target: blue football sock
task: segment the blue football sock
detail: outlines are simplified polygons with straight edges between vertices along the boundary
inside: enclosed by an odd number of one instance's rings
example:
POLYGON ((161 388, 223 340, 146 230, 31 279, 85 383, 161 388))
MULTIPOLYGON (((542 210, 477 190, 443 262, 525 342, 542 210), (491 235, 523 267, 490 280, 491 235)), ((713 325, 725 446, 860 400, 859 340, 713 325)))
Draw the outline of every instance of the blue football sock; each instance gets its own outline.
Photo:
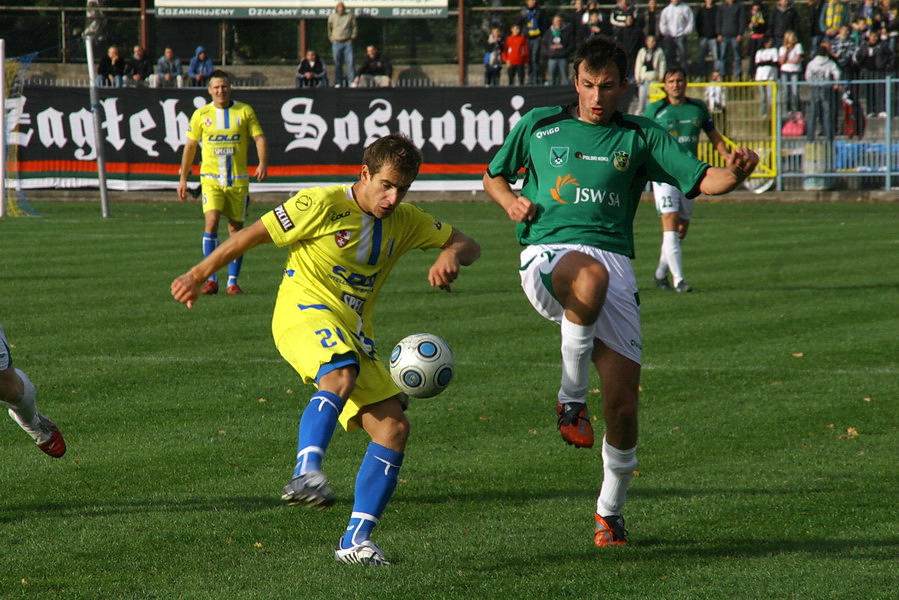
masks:
POLYGON ((369 539, 372 531, 379 520, 397 485, 399 471, 405 454, 371 442, 363 459, 356 479, 353 511, 345 534, 341 542, 341 548, 349 548, 369 539))
MULTIPOLYGON (((209 256, 218 246, 218 236, 214 233, 204 233, 202 241, 202 249, 204 258, 209 256)), ((217 282, 217 275, 215 273, 209 277, 209 280, 217 282)))
POLYGON ((228 286, 237 284, 237 280, 240 272, 243 259, 243 256, 240 256, 235 259, 229 263, 228 268, 229 275, 227 284, 228 286))
POLYGON ((341 411, 345 401, 332 392, 324 391, 318 391, 312 397, 300 420, 298 437, 297 460, 293 477, 297 477, 309 471, 320 471, 324 456, 331 439, 341 411))

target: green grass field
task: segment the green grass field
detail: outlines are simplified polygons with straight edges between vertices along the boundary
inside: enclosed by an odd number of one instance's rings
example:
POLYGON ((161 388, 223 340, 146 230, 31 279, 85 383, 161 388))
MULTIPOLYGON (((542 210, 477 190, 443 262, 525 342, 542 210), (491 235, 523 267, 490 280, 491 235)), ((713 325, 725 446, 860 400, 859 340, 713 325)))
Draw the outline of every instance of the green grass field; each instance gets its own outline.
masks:
POLYGON ((603 551, 592 546, 592 515, 601 472, 599 450, 577 450, 561 442, 552 411, 559 378, 558 329, 532 312, 518 286, 514 228, 497 206, 477 203, 427 205, 428 210, 480 240, 484 254, 447 295, 427 287, 426 270, 434 253, 414 253, 401 262, 380 299, 375 328, 382 356, 406 333, 432 330, 454 346, 459 375, 448 391, 435 399, 414 401, 409 414, 414 427, 400 484, 374 537, 395 564, 386 570, 337 565, 331 553, 350 513, 354 475, 368 439, 362 434, 335 433, 325 468, 339 497, 336 507, 323 512, 281 505, 280 490, 292 473, 297 421, 310 392, 278 354, 270 336, 270 314, 286 251, 272 247, 255 248, 244 261, 244 297, 203 297, 190 312, 169 297, 169 282, 200 258, 201 217, 197 206, 169 204, 113 204, 110 219, 100 219, 98 204, 38 203, 43 218, 0 219, 0 317, 14 346, 15 361, 37 384, 41 409, 61 424, 70 448, 58 461, 41 454, 11 420, 0 426, 0 598, 123 598, 606 599, 894 598, 899 585, 899 469, 899 204, 699 204, 685 250, 687 278, 697 291, 680 295, 649 288, 661 238, 652 205, 641 206, 636 224, 644 329, 640 462, 626 509, 631 545, 603 551))

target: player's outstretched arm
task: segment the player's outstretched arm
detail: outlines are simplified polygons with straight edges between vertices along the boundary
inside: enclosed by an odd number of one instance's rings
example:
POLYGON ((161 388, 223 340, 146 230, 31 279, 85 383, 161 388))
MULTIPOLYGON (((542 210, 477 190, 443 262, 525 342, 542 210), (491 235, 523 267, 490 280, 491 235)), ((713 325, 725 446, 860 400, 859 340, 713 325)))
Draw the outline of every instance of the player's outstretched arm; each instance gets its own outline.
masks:
POLYGON ((258 136, 254 137, 258 159, 258 165, 256 169, 256 175, 257 181, 261 182, 265 180, 267 176, 267 166, 268 160, 267 143, 265 138, 262 134, 258 136))
POLYGON ((191 171, 194 158, 199 145, 196 140, 187 139, 183 151, 181 165, 179 173, 180 177, 177 192, 179 198, 182 202, 187 200, 187 181, 191 171))
POLYGON ((200 289, 207 278, 222 267, 254 247, 264 243, 271 243, 272 239, 261 220, 252 225, 233 234, 212 253, 188 271, 175 279, 171 285, 171 293, 174 299, 190 308, 198 297, 200 289))
POLYGON ((712 167, 708 169, 700 182, 700 192, 709 195, 718 195, 730 192, 751 174, 759 161, 759 156, 751 149, 744 147, 734 149, 727 157, 727 163, 725 167, 718 168, 712 167))
POLYGON ((531 202, 526 197, 515 194, 507 180, 503 176, 491 177, 485 173, 483 180, 483 184, 485 191, 491 198, 495 202, 503 208, 511 219, 516 222, 527 222, 531 221, 536 213, 537 206, 531 202))
POLYGON ((429 271, 428 277, 430 285, 451 292, 450 284, 457 278, 461 266, 469 266, 480 257, 480 246, 474 239, 464 234, 458 229, 454 228, 453 232, 446 244, 442 247, 441 251, 429 271))

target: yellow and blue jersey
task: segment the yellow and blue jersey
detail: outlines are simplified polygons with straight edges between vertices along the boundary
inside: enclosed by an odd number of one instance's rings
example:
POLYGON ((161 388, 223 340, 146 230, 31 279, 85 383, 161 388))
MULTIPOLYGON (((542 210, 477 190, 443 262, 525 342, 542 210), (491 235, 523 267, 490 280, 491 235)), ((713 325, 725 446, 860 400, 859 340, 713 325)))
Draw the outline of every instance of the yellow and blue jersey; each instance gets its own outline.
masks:
POLYGON ((217 108, 211 103, 196 110, 191 117, 186 137, 201 144, 201 157, 200 174, 201 178, 213 178, 223 188, 231 187, 238 183, 248 184, 247 158, 250 140, 264 134, 254 111, 248 104, 234 101, 228 108, 217 108))
POLYGON ((409 250, 443 247, 452 235, 452 227, 442 223, 416 206, 401 202, 388 218, 380 219, 362 211, 352 196, 352 187, 347 185, 303 189, 290 199, 264 215, 261 219, 276 246, 290 246, 283 279, 279 291, 279 305, 331 311, 344 323, 368 337, 372 336, 371 316, 378 293, 397 260, 409 250))

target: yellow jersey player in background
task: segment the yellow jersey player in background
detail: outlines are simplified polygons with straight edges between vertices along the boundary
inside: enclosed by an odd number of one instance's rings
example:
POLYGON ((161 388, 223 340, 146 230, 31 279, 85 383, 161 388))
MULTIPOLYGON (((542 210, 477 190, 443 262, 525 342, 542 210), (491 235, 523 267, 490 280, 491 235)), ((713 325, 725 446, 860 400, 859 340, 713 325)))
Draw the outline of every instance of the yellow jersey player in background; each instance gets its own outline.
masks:
POLYGON ((191 308, 206 277, 231 260, 259 244, 272 243, 290 249, 274 312, 272 330, 276 347, 306 383, 318 387, 300 420, 295 470, 281 497, 290 504, 306 504, 323 508, 333 505, 335 497, 322 470, 323 459, 338 421, 349 432, 361 427, 371 438, 356 478, 354 505, 349 523, 334 552, 337 562, 382 565, 390 564, 370 537, 395 489, 410 429, 404 410, 404 399, 375 350, 372 316, 377 295, 398 258, 411 249, 441 248, 427 275, 431 285, 448 291, 463 265, 470 265, 480 256, 480 247, 473 239, 415 207, 401 202, 418 173, 422 155, 405 136, 390 135, 373 142, 365 151, 358 181, 352 185, 304 189, 247 228, 235 234, 197 265, 171 283, 172 297, 191 308))
MULTIPOLYGON (((187 199, 187 182, 198 146, 202 146, 200 172, 201 188, 205 225, 202 247, 204 256, 208 256, 218 247, 218 229, 220 216, 224 215, 229 220, 229 235, 243 229, 249 198, 249 177, 247 158, 250 138, 255 142, 258 160, 255 176, 260 183, 267 177, 267 146, 263 131, 251 106, 233 100, 229 74, 217 69, 210 75, 208 91, 212 101, 194 112, 190 120, 181 164, 178 196, 182 202, 187 199)), ((237 282, 243 257, 237 256, 228 266, 227 294, 243 294, 237 282)), ((216 294, 219 287, 216 273, 211 273, 202 290, 203 294, 216 294)))

